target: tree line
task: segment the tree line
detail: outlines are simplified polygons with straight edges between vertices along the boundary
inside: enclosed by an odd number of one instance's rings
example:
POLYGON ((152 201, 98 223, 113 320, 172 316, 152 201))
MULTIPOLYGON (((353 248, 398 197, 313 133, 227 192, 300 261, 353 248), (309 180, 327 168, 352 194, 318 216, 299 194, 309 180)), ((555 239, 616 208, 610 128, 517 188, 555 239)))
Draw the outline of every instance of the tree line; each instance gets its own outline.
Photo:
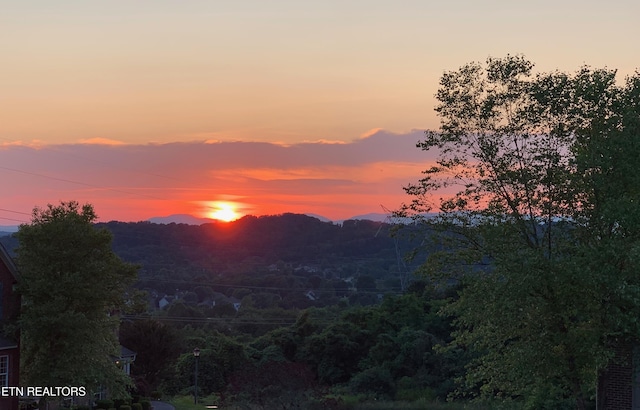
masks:
MULTIPOLYGON (((193 347, 201 348, 202 380, 198 387, 221 401, 291 409, 302 403, 337 409, 351 396, 382 399, 470 399, 491 405, 527 409, 584 409, 607 404, 608 366, 619 364, 618 353, 639 343, 640 327, 640 172, 635 159, 640 157, 640 72, 617 82, 615 70, 583 67, 576 72, 533 73, 533 64, 522 56, 490 58, 485 63, 471 63, 442 75, 436 110, 441 119, 440 130, 426 131, 421 150, 435 150, 439 159, 424 171, 422 179, 405 187, 412 199, 396 213, 415 220, 403 229, 405 238, 388 237, 390 226, 356 220, 340 226, 322 223, 306 216, 246 217, 231 225, 211 224, 198 227, 108 223, 95 230, 93 210, 73 203, 34 212, 34 222, 21 228, 18 264, 28 275, 34 275, 22 290, 30 302, 22 321, 25 331, 38 334, 48 315, 30 316, 28 310, 77 306, 80 320, 85 308, 84 292, 78 298, 52 298, 52 305, 39 305, 39 293, 52 278, 68 279, 87 272, 112 272, 114 286, 98 281, 107 293, 98 305, 88 303, 87 312, 108 311, 120 305, 124 311, 136 303, 120 303, 134 268, 113 255, 139 263, 145 284, 181 281, 192 285, 190 300, 212 292, 242 296, 244 309, 222 313, 193 308, 187 302, 175 308, 175 314, 138 312, 122 316, 121 338, 139 352, 135 383, 142 392, 158 389, 173 394, 192 393, 193 347), (329 304, 287 306, 280 303, 288 295, 279 291, 312 289, 332 290, 329 304), (389 290, 394 282, 401 284, 399 292, 372 301, 352 296, 353 280, 361 279, 360 289, 389 290), (397 259, 399 250, 416 249, 410 263, 397 259), (412 284, 402 281, 403 268, 422 278, 412 284), (266 289, 264 278, 277 281, 276 292, 254 292, 266 289), (131 232, 146 231, 151 241, 131 232), (144 341, 157 340, 158 344, 144 346, 144 341), (83 246, 85 239, 96 247, 83 246)), ((69 320, 87 331, 86 322, 69 320)), ((60 383, 70 374, 59 371, 60 383)), ((47 364, 49 359, 36 360, 34 365, 47 364)))
POLYGON ((471 63, 443 75, 436 95, 441 123, 439 131, 427 131, 418 148, 437 152, 438 160, 418 182, 405 188, 414 199, 400 212, 448 235, 433 236, 439 241, 440 251, 431 253, 419 271, 435 280, 457 278, 462 285, 459 297, 445 307, 444 312, 456 318, 451 347, 471 349, 476 355, 466 369, 464 384, 481 398, 501 398, 524 404, 528 408, 588 408, 597 397, 606 407, 607 392, 596 388, 606 384, 606 367, 617 362, 616 351, 638 343, 640 332, 637 319, 640 309, 640 247, 640 172, 636 164, 640 153, 640 72, 617 82, 615 70, 583 67, 574 73, 556 72, 533 73, 533 64, 521 55, 487 59, 486 64, 471 63), (425 212, 437 212, 438 217, 427 219, 420 217, 425 212))

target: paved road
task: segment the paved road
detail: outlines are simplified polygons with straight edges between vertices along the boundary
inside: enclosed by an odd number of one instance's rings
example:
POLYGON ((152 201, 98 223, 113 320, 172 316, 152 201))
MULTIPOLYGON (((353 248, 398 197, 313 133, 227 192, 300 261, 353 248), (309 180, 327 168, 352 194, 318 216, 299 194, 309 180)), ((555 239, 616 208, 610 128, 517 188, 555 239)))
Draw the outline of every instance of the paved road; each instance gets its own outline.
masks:
POLYGON ((152 405, 154 410, 175 410, 175 407, 169 404, 162 402, 156 401, 152 401, 151 404, 152 405))

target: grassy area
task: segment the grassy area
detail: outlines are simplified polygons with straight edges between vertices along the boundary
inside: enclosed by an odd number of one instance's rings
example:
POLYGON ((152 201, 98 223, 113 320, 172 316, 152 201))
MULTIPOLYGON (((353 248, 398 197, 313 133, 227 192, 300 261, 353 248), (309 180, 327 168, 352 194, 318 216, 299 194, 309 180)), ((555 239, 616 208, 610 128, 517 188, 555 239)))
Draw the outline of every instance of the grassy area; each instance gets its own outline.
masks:
MULTIPOLYGON (((438 402, 423 400, 419 400, 412 402, 368 402, 345 406, 345 409, 358 410, 484 410, 487 408, 482 406, 465 403, 460 403, 438 402)), ((175 406, 176 410, 208 410, 206 406, 213 404, 215 399, 207 400, 207 398, 202 399, 198 405, 194 404, 192 396, 180 396, 171 400, 170 403, 175 406)), ((230 408, 220 406, 220 410, 227 410, 230 408)))
POLYGON ((418 400, 413 402, 374 402, 362 403, 355 406, 353 410, 483 410, 487 408, 476 405, 467 403, 456 403, 421 400, 418 400))
POLYGON ((208 410, 206 406, 215 403, 212 401, 208 400, 208 398, 199 398, 199 403, 194 405, 194 400, 193 396, 182 396, 176 397, 168 402, 174 406, 175 406, 176 410, 208 410))

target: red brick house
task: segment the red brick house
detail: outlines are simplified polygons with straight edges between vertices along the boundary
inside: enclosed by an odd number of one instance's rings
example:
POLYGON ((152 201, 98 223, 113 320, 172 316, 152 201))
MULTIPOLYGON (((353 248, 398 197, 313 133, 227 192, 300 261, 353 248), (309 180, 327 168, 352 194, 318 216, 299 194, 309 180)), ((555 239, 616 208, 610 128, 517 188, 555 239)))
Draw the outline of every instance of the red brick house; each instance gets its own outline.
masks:
POLYGON ((640 361, 640 350, 635 343, 618 341, 615 351, 615 356, 611 363, 600 374, 598 380, 597 402, 596 407, 599 410, 627 410, 640 409, 640 361))
MULTIPOLYGON (((19 278, 17 270, 11 258, 4 247, 0 243, 0 388, 5 387, 19 386, 19 373, 20 355, 18 334, 13 330, 14 335, 6 326, 16 322, 20 308, 20 298, 15 289, 19 278)), ((17 410, 19 403, 18 397, 6 397, 0 394, 0 409, 5 410, 17 410)))

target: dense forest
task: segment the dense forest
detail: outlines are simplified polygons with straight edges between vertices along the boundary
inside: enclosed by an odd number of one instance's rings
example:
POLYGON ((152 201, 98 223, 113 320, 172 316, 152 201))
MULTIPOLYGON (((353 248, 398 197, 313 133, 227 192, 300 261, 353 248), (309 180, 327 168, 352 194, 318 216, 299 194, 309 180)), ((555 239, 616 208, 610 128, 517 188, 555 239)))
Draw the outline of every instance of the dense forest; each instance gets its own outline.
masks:
MULTIPOLYGON (((413 223, 397 225, 355 220, 333 225, 305 215, 248 216, 234 222, 195 226, 113 222, 97 225, 99 238, 113 237, 113 254, 138 266, 139 276, 120 306, 120 343, 139 353, 132 371, 138 393, 154 396, 206 396, 207 402, 249 409, 294 408, 432 408, 436 401, 455 399, 467 405, 514 409, 560 409, 629 408, 639 400, 635 386, 640 329, 640 174, 636 168, 640 150, 640 72, 617 83, 615 70, 583 68, 571 75, 559 72, 532 74, 533 64, 522 56, 509 56, 470 64, 442 75, 436 110, 441 119, 440 131, 427 131, 418 148, 437 151, 437 160, 417 182, 404 188, 412 199, 394 214, 413 223)), ((41 262, 65 253, 64 249, 42 255, 41 262)), ((4 243, 12 250, 16 239, 5 236, 4 243)), ((78 257, 90 269, 92 258, 78 257)), ((42 240, 37 251, 51 244, 42 240)))
MULTIPOLYGON (((277 216, 245 217, 232 223, 214 223, 201 225, 134 223, 111 222, 98 225, 108 229, 114 236, 113 249, 124 260, 141 265, 138 288, 147 290, 160 297, 184 292, 195 293, 200 304, 220 294, 240 300, 250 295, 254 304, 262 308, 272 307, 293 308, 318 307, 336 304, 342 298, 351 299, 351 303, 371 304, 384 294, 401 292, 408 284, 412 267, 405 257, 414 244, 408 235, 392 235, 393 225, 363 220, 350 220, 338 225, 303 215, 286 214, 277 216)), ((191 293, 186 300, 197 300, 191 293)))
MULTIPOLYGON (((120 342, 138 354, 132 370, 137 390, 145 396, 193 394, 193 348, 201 349, 198 393, 220 403, 256 403, 267 408, 293 408, 301 403, 339 408, 350 401, 444 399, 455 390, 454 377, 461 372, 466 355, 434 348, 450 341, 450 319, 437 315, 444 298, 455 293, 453 288, 438 293, 413 274, 416 262, 406 257, 422 240, 414 226, 399 226, 366 220, 349 220, 337 225, 298 213, 273 216, 247 216, 234 222, 198 225, 108 222, 96 224, 97 229, 107 229, 113 236, 112 249, 124 260, 139 266, 138 280, 129 293, 130 309, 122 314, 120 342)), ((15 237, 2 237, 3 244, 12 250, 17 245, 15 237)))

